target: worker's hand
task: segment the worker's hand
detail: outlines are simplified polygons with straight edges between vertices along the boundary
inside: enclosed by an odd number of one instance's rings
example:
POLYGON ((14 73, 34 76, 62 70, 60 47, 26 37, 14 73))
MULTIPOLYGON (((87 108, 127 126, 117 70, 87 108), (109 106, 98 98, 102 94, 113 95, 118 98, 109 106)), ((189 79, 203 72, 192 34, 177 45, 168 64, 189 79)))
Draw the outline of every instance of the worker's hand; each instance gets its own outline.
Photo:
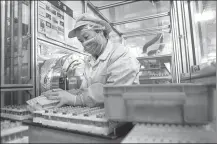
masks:
POLYGON ((63 89, 58 88, 56 89, 49 90, 47 91, 42 93, 41 95, 48 95, 54 93, 52 92, 62 91, 63 89))
POLYGON ((57 100, 61 101, 56 105, 56 108, 60 107, 66 104, 69 105, 74 105, 75 100, 76 96, 77 95, 74 95, 64 90, 59 91, 61 90, 58 91, 49 93, 50 94, 45 94, 44 96, 48 98, 46 99, 53 100, 57 100))

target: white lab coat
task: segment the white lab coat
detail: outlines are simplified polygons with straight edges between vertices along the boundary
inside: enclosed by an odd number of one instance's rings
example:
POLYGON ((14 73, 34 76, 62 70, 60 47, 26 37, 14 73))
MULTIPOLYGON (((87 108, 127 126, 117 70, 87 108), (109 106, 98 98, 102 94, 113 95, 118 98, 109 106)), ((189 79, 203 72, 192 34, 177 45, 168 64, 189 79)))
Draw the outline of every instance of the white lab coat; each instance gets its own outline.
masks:
POLYGON ((86 88, 95 83, 101 83, 105 85, 124 85, 139 84, 138 73, 139 73, 140 65, 139 61, 134 57, 130 54, 129 49, 118 43, 113 44, 111 41, 108 41, 107 45, 103 53, 99 56, 97 60, 93 60, 95 59, 93 57, 89 57, 89 59, 85 62, 84 77, 85 78, 82 83, 81 88, 86 88))
POLYGON ((89 92, 85 94, 84 93, 85 97, 92 97, 95 101, 100 102, 98 103, 103 102, 103 85, 126 85, 139 84, 139 79, 138 75, 140 67, 140 64, 138 60, 132 55, 130 53, 128 48, 119 43, 113 43, 110 41, 108 41, 107 45, 103 53, 99 56, 97 60, 93 60, 95 59, 93 57, 89 57, 87 61, 85 61, 84 78, 81 85, 80 89, 87 89, 89 86, 89 92), (100 85, 96 86, 91 90, 90 91, 90 86, 95 84, 99 84, 100 82, 101 86, 100 85))

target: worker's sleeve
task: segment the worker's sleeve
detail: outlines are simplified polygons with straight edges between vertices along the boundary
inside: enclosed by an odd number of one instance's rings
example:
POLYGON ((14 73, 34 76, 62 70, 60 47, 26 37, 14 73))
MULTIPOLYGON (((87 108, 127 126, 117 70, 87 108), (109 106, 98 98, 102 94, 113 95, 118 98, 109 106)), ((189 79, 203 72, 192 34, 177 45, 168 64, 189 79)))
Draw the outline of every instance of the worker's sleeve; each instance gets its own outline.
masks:
POLYGON ((84 60, 84 68, 82 82, 80 88, 80 89, 84 89, 89 87, 88 86, 90 85, 88 78, 88 76, 87 76, 89 72, 89 70, 91 66, 89 62, 91 58, 90 56, 84 60))
POLYGON ((76 96, 74 104, 76 106, 85 106, 92 107, 96 105, 96 101, 92 99, 93 98, 89 95, 88 90, 88 83, 86 78, 85 77, 82 81, 82 83, 80 89, 76 89, 68 90, 68 92, 75 96, 76 96))
POLYGON ((84 89, 88 87, 88 83, 86 77, 84 76, 82 80, 82 82, 80 88, 80 89, 84 89))
POLYGON ((90 84, 89 85, 87 74, 86 68, 87 69, 91 66, 89 66, 87 61, 85 61, 86 63, 85 62, 85 67, 84 71, 81 85, 79 89, 76 89, 68 90, 68 92, 75 96, 76 96, 76 98, 74 104, 76 106, 85 106, 92 107, 96 105, 96 101, 91 97, 88 91, 88 88, 90 84))
POLYGON ((77 90, 68 90, 68 92, 75 96, 76 96, 74 104, 74 106, 85 106, 92 107, 97 105, 97 102, 88 94, 87 89, 79 89, 77 90))
POLYGON ((107 85, 126 85, 139 84, 139 79, 138 75, 140 67, 140 64, 138 60, 134 56, 130 54, 127 48, 123 47, 122 47, 118 49, 117 49, 113 55, 112 55, 110 63, 108 64, 107 73, 107 85))
POLYGON ((103 104, 104 101, 103 88, 104 85, 100 83, 95 83, 91 85, 87 88, 74 90, 69 90, 68 92, 74 95, 75 96, 76 96, 74 103, 75 106, 81 105, 91 107, 103 104))
MULTIPOLYGON (((118 48, 113 54, 108 62, 107 73, 107 78, 106 85, 126 85, 139 84, 138 73, 139 73, 140 65, 136 58, 131 55, 130 54, 128 50, 123 48, 118 48)), ((93 84, 87 88, 84 88, 86 84, 85 80, 81 87, 78 94, 76 94, 76 100, 75 105, 82 105, 92 107, 97 105, 103 103, 104 99, 103 92, 103 86, 97 86, 93 84)))

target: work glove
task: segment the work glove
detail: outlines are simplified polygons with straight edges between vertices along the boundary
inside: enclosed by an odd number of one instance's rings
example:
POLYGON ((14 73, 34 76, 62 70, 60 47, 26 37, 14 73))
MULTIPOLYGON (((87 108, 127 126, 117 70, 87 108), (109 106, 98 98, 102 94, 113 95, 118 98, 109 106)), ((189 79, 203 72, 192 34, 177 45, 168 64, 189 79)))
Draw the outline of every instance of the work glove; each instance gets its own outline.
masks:
POLYGON ((91 107, 102 104, 104 102, 103 89, 103 84, 99 83, 95 83, 86 89, 77 89, 70 90, 70 92, 60 89, 49 90, 49 91, 43 94, 49 100, 58 100, 59 102, 56 106, 56 108, 60 107, 66 104, 67 105, 76 105, 76 96, 80 96, 83 102, 82 102, 83 104, 88 106, 91 107), (82 98, 81 96, 82 94, 82 98))
POLYGON ((46 95, 54 93, 52 92, 62 91, 63 89, 58 88, 56 89, 52 89, 42 93, 41 95, 46 95))
POLYGON ((75 105, 76 99, 76 95, 74 95, 64 90, 62 90, 58 89, 58 90, 51 91, 48 93, 44 93, 44 96, 49 100, 59 100, 59 103, 54 107, 56 108, 60 107, 64 105, 75 105))

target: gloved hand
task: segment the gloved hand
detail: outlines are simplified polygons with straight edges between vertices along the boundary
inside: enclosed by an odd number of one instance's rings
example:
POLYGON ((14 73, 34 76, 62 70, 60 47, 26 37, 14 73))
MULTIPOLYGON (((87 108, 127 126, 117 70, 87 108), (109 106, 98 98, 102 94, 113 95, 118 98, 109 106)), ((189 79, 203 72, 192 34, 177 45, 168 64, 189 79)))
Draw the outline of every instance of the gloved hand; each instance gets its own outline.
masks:
POLYGON ((63 89, 58 88, 56 89, 49 90, 47 91, 42 93, 41 95, 47 95, 47 94, 59 91, 62 91, 63 89))
POLYGON ((54 107, 56 108, 61 107, 61 106, 66 104, 69 105, 74 105, 76 99, 76 95, 74 95, 64 90, 57 89, 59 90, 55 91, 51 91, 48 93, 44 93, 44 96, 48 98, 46 99, 53 100, 57 100, 61 101, 54 107))

